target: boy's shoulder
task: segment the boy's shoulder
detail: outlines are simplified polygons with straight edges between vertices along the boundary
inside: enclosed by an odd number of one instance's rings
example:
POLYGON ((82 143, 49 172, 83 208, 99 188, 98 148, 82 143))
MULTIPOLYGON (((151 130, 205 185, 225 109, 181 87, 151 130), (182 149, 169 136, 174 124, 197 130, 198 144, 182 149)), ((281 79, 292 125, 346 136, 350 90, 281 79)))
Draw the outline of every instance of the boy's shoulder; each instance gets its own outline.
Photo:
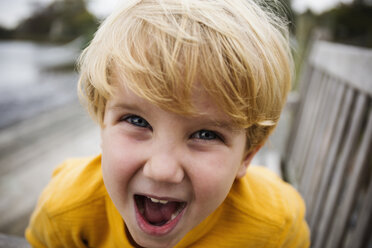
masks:
MULTIPOLYGON (((274 242, 277 244, 285 242, 308 242, 309 232, 305 219, 305 205, 303 199, 293 186, 283 181, 277 174, 264 167, 258 166, 252 166, 247 170, 247 174, 242 178, 236 181, 233 186, 226 201, 230 213, 236 213, 237 221, 245 223, 248 235, 252 234, 256 238, 264 240, 269 239, 265 242, 274 242)), ((287 246, 290 247, 307 247, 309 244, 302 244, 298 246, 287 246)))
MULTIPOLYGON (((275 173, 269 169, 265 167, 261 166, 251 166, 247 171, 246 175, 234 185, 233 189, 236 194, 241 194, 240 197, 246 197, 255 203, 261 203, 265 202, 265 204, 270 205, 274 210, 279 209, 284 211, 289 208, 282 209, 280 207, 286 204, 288 208, 294 205, 298 205, 304 208, 304 203, 301 196, 293 186, 286 182, 275 173)), ((251 201, 250 203, 249 205, 253 205, 251 201)), ((247 206, 248 204, 243 204, 247 206)))
POLYGON ((29 225, 25 233, 27 239, 33 247, 83 247, 85 240, 90 240, 95 248, 101 246, 93 244, 102 244, 107 236, 107 232, 109 223, 106 215, 108 194, 104 186, 101 171, 101 156, 87 158, 73 159, 67 160, 56 168, 49 183, 40 196, 38 203, 31 217, 29 225))
POLYGON ((303 199, 294 187, 288 183, 284 181, 276 174, 267 168, 260 166, 252 166, 247 170, 247 174, 233 188, 232 194, 239 197, 240 201, 240 204, 236 205, 250 214, 254 214, 256 218, 262 218, 263 221, 268 221, 274 224, 292 221, 291 218, 296 214, 303 219, 305 212, 305 205, 303 199), (246 201, 241 201, 242 197, 246 199, 246 201))
POLYGON ((44 190, 39 200, 39 204, 41 204, 43 209, 47 211, 49 216, 55 216, 71 210, 80 208, 100 200, 104 203, 104 199, 107 195, 107 192, 104 186, 101 171, 101 156, 95 156, 97 157, 92 157, 68 159, 58 166, 57 166, 52 175, 52 179, 44 190))

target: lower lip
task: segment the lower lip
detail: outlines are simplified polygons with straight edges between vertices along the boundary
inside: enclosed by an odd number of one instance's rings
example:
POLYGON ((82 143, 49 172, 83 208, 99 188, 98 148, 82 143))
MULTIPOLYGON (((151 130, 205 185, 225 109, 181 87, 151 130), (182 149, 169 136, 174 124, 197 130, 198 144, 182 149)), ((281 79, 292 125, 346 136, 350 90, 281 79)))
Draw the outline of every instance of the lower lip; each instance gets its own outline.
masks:
POLYGON ((137 222, 141 230, 147 234, 155 236, 161 236, 165 235, 169 233, 175 228, 182 217, 183 214, 187 206, 172 220, 165 224, 161 226, 155 226, 148 223, 143 217, 140 213, 137 207, 136 203, 134 203, 135 207, 135 213, 137 222))

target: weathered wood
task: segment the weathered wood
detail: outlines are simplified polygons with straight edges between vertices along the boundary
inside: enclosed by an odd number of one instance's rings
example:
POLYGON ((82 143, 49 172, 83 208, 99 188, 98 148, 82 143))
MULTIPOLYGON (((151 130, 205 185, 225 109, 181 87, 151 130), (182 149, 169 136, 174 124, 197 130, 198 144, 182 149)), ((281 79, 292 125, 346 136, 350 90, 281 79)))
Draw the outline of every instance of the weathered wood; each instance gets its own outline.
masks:
MULTIPOLYGON (((301 78, 299 88, 299 97, 304 100, 300 101, 297 101, 299 106, 294 110, 294 122, 291 127, 291 133, 294 135, 292 136, 297 138, 299 134, 303 130, 299 129, 302 116, 298 113, 302 113, 305 107, 305 103, 309 97, 309 94, 306 94, 308 90, 309 86, 309 82, 313 73, 313 66, 305 62, 303 69, 303 73, 301 73, 301 78)), ((294 150, 295 139, 288 139, 284 156, 284 160, 289 162, 287 163, 292 165, 284 168, 285 172, 290 181, 294 183, 297 188, 295 177, 295 169, 287 170, 289 167, 294 169, 295 165, 292 161, 293 161, 295 155, 294 150)))
POLYGON ((303 111, 310 114, 308 115, 303 115, 300 121, 301 130, 299 130, 298 135, 295 142, 296 145, 293 152, 293 162, 295 171, 297 175, 296 179, 300 181, 302 176, 303 166, 303 160, 302 158, 305 147, 305 142, 308 136, 308 132, 303 132, 310 126, 308 126, 311 119, 311 111, 314 107, 316 96, 316 90, 319 86, 319 81, 320 83, 322 75, 317 69, 311 79, 308 91, 309 96, 306 98, 306 102, 303 111))
POLYGON ((329 118, 325 117, 323 122, 324 128, 321 139, 322 141, 314 155, 314 163, 313 176, 311 180, 312 184, 310 189, 306 198, 308 203, 309 215, 312 214, 311 210, 315 208, 315 201, 317 193, 320 191, 322 176, 326 170, 325 162, 328 154, 329 154, 332 144, 332 139, 334 135, 334 128, 336 125, 336 121, 341 107, 341 103, 345 88, 344 85, 338 85, 336 81, 331 81, 332 85, 331 94, 327 99, 326 105, 330 107, 324 111, 329 118))
POLYGON ((309 192, 312 186, 313 180, 313 175, 315 170, 314 166, 316 166, 314 159, 317 158, 317 151, 320 146, 322 139, 325 120, 329 114, 328 112, 329 104, 327 106, 327 101, 332 89, 331 79, 327 78, 324 83, 324 87, 319 94, 319 99, 320 97, 318 109, 315 110, 317 114, 313 118, 314 120, 313 129, 309 131, 311 137, 309 140, 309 147, 303 159, 305 164, 304 176, 302 180, 302 187, 301 191, 304 195, 307 200, 309 197, 309 192))
POLYGON ((352 171, 348 178, 349 183, 344 196, 343 203, 338 210, 336 219, 335 224, 335 228, 333 228, 328 239, 328 243, 333 245, 335 247, 340 247, 341 243, 342 236, 346 227, 347 221, 349 217, 350 213, 355 202, 355 198, 357 194, 358 187, 361 183, 362 173, 366 171, 363 170, 368 154, 371 150, 372 138, 372 109, 369 109, 369 119, 367 125, 366 130, 363 134, 363 139, 359 149, 357 157, 352 171))
POLYGON ((0 148, 8 145, 13 148, 11 152, 0 149, 1 152, 6 154, 0 154, 0 232, 3 233, 17 235, 23 235, 32 211, 35 207, 36 202, 42 190, 48 182, 56 165, 63 162, 67 158, 81 156, 91 156, 99 153, 99 129, 83 111, 82 107, 76 100, 64 106, 41 114, 40 114, 0 131, 0 148))
MULTIPOLYGON (((298 175, 300 174, 302 162, 299 156, 301 147, 301 145, 304 139, 305 133, 303 131, 304 127, 309 120, 308 119, 309 117, 305 115, 299 115, 300 117, 298 118, 299 126, 297 133, 294 137, 294 144, 296 144, 293 149, 289 158, 289 164, 293 170, 294 174, 293 176, 295 183, 299 181, 298 175)), ((301 107, 300 112, 301 113, 309 111, 313 96, 313 92, 317 92, 312 88, 316 87, 316 83, 320 77, 320 73, 318 71, 314 71, 313 77, 309 77, 310 82, 308 87, 305 88, 308 93, 304 98, 304 103, 301 107)))
MULTIPOLYGON (((319 81, 315 81, 315 89, 313 86, 313 96, 311 99, 307 113, 308 118, 305 123, 304 130, 305 135, 298 155, 298 161, 301 161, 301 167, 299 173, 299 179, 302 183, 303 181, 306 162, 307 153, 310 148, 312 138, 316 128, 315 124, 317 119, 317 114, 321 106, 322 102, 322 98, 320 92, 324 92, 326 85, 324 82, 325 76, 321 71, 319 81)), ((302 187, 306 187, 306 185, 301 185, 302 187)))
POLYGON ((331 43, 323 41, 315 42, 310 58, 310 63, 314 64, 326 71, 328 74, 346 81, 348 85, 349 85, 357 90, 369 95, 372 95, 372 79, 371 75, 372 61, 372 50, 338 44, 331 43))
MULTIPOLYGON (((363 248, 363 238, 368 238, 369 236, 369 240, 368 243, 371 243, 371 237, 372 237, 370 228, 368 230, 368 226, 372 220, 372 184, 370 181, 369 185, 365 199, 364 203, 360 212, 359 217, 360 217, 355 231, 350 243, 348 243, 346 247, 349 248, 363 248)), ((370 176, 371 178, 372 176, 372 172, 370 176)))
POLYGON ((31 247, 24 238, 19 237, 11 235, 7 235, 3 234, 0 233, 0 247, 3 248, 27 248, 31 247))
POLYGON ((365 173, 372 173, 371 153, 372 123, 372 50, 358 48, 324 42, 315 42, 304 70, 307 74, 301 77, 300 105, 295 117, 294 129, 289 138, 287 152, 284 161, 285 172, 288 172, 291 183, 295 185, 303 196, 307 207, 306 217, 311 230, 312 248, 363 248, 372 245, 371 225, 372 219, 372 176, 365 173))
MULTIPOLYGON (((310 79, 313 72, 313 66, 312 66, 305 61, 303 67, 299 83, 299 94, 298 94, 300 99, 304 99, 301 101, 297 101, 297 105, 299 105, 293 110, 294 118, 293 123, 291 127, 291 132, 292 134, 296 134, 296 138, 299 131, 299 126, 301 115, 298 113, 302 113, 305 105, 306 99, 308 96, 307 92, 309 84, 310 79)), ((295 139, 288 139, 287 141, 285 153, 283 155, 285 160, 289 160, 293 156, 294 142, 295 139)))
POLYGON ((348 89, 345 94, 344 103, 341 109, 341 112, 338 117, 337 122, 335 129, 334 139, 332 139, 332 144, 329 152, 327 161, 325 164, 325 170, 321 180, 320 189, 316 198, 315 203, 315 208, 309 209, 307 214, 310 224, 312 232, 312 239, 314 240, 316 237, 318 229, 317 227, 321 217, 325 201, 328 193, 332 175, 334 171, 337 154, 341 146, 342 135, 344 131, 346 125, 346 121, 352 104, 353 94, 353 89, 348 89))
POLYGON ((326 238, 329 234, 329 231, 332 226, 334 220, 336 204, 340 193, 341 185, 343 181, 344 174, 347 168, 350 156, 353 151, 358 137, 358 133, 361 127, 364 109, 366 108, 367 100, 366 95, 358 95, 356 101, 356 105, 354 109, 352 118, 350 131, 348 132, 337 163, 331 185, 330 191, 329 191, 323 215, 324 218, 322 218, 319 224, 319 238, 315 241, 314 248, 321 248, 325 247, 326 238))

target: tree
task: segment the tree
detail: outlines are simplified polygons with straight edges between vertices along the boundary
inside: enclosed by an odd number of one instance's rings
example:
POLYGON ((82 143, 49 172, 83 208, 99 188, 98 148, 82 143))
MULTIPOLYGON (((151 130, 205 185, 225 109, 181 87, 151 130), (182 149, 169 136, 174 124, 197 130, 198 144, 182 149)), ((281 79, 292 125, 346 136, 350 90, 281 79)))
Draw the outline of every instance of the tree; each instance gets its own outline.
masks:
POLYGON ((69 41, 83 35, 87 37, 92 36, 98 25, 98 21, 92 14, 87 11, 84 0, 60 0, 52 2, 52 3, 44 8, 37 11, 30 17, 21 22, 19 26, 16 29, 16 37, 30 39, 45 40, 59 42, 64 42, 69 41))

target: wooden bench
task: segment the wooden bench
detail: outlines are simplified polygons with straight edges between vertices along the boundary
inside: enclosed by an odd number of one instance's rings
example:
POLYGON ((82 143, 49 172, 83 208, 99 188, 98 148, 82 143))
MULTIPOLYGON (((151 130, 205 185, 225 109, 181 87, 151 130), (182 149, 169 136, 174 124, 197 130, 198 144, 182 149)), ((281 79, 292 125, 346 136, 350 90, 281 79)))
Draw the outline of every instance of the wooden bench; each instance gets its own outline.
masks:
POLYGON ((301 76, 299 93, 300 97, 290 135, 283 163, 284 176, 298 189, 304 198, 307 208, 307 213, 306 217, 311 230, 312 248, 357 248, 372 247, 372 128, 372 50, 342 45, 322 41, 318 41, 313 44, 301 76))

